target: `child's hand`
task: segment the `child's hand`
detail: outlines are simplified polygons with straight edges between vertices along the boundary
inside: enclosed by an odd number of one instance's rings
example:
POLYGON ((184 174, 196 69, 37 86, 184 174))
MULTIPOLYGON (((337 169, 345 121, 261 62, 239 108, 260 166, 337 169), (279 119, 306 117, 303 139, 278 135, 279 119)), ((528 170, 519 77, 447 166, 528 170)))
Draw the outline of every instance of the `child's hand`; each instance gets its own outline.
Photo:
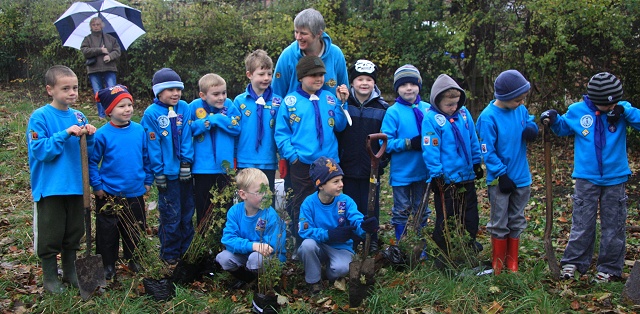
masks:
POLYGON ((108 54, 109 52, 107 48, 103 45, 101 48, 101 52, 104 54, 108 54))
POLYGON ((264 256, 268 256, 272 254, 273 253, 273 249, 269 244, 263 243, 253 243, 253 251, 257 252, 264 256))
POLYGON ((72 125, 71 127, 67 128, 66 132, 70 135, 77 136, 79 137, 86 132, 85 128, 81 127, 77 125, 72 125))
POLYGON ((94 196, 95 194, 96 198, 102 199, 106 196, 106 192, 105 194, 104 190, 96 190, 98 191, 94 191, 94 196))
POLYGON ((149 185, 144 185, 146 191, 145 194, 148 194, 151 188, 151 186, 149 185))
POLYGON ((348 100, 349 94, 349 92, 347 87, 345 84, 341 84, 343 85, 338 86, 336 90, 337 96, 340 100, 343 103, 348 100))
POLYGON ((82 128, 86 129, 87 133, 87 135, 94 135, 97 130, 98 129, 94 126, 90 124, 87 124, 82 128))

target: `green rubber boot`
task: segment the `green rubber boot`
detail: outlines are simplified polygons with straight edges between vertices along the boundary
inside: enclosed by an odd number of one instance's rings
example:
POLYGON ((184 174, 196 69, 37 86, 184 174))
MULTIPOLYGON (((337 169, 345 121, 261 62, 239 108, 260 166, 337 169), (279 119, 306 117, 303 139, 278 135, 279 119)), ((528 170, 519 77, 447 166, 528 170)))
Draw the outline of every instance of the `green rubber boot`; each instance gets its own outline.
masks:
POLYGON ((73 287, 78 288, 78 280, 77 276, 75 263, 76 259, 76 250, 64 250, 61 255, 62 259, 63 281, 67 282, 73 286, 73 287))
POLYGON ((64 286, 58 278, 57 260, 55 256, 54 257, 42 259, 43 283, 44 289, 48 292, 55 294, 59 294, 64 292, 64 286))

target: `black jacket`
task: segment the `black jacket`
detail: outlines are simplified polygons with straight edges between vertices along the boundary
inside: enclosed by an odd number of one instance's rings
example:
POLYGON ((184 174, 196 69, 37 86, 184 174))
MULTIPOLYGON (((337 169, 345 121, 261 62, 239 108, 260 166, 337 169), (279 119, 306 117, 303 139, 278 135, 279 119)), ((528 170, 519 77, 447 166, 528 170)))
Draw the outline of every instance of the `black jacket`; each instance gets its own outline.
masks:
MULTIPOLYGON (((356 179, 365 179, 370 177, 371 165, 371 159, 367 151, 366 145, 367 135, 375 133, 379 133, 381 128, 383 118, 389 105, 381 96, 377 85, 369 100, 362 104, 355 98, 354 93, 352 88, 348 101, 348 110, 353 122, 351 126, 348 125, 343 131, 337 134, 339 151, 340 165, 344 173, 344 177, 356 179)), ((388 163, 388 157, 386 153, 380 161, 379 170, 379 175, 383 174, 383 169, 388 163)), ((380 146, 378 141, 374 141, 371 146, 374 153, 378 152, 380 146)))

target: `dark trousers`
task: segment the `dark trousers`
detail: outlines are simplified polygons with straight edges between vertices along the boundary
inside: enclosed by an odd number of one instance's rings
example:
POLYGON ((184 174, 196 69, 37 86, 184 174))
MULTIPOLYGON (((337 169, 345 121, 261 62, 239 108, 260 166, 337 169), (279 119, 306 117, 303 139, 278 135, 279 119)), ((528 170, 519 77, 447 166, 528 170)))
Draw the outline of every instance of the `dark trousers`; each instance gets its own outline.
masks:
MULTIPOLYGON (((453 184, 445 184, 440 186, 434 181, 431 185, 434 192, 434 205, 436 212, 436 217, 435 226, 433 234, 433 240, 445 254, 449 255, 449 247, 444 230, 445 218, 449 221, 455 216, 456 226, 463 225, 471 238, 469 245, 475 245, 475 241, 478 230, 479 219, 477 197, 475 186, 473 180, 461 183, 453 184), (463 192, 459 191, 463 188, 467 190, 463 192)), ((449 229, 450 233, 456 231, 449 229)))
MULTIPOLYGON (((118 258, 120 238, 123 244, 123 259, 128 260, 133 258, 135 249, 137 248, 141 234, 146 231, 146 221, 145 204, 143 196, 127 198, 118 197, 108 194, 103 198, 96 198, 96 254, 101 254, 104 266, 114 266, 118 258)), ((147 252, 139 252, 143 255, 147 252)))
POLYGON ((215 187, 216 192, 221 193, 230 183, 230 177, 226 174, 194 174, 194 201, 196 209, 197 223, 198 228, 202 233, 206 228, 200 224, 209 214, 210 210, 214 207, 219 207, 230 208, 233 203, 232 197, 223 203, 212 204, 211 200, 213 196, 210 191, 215 187))
POLYGON ((293 191, 293 196, 290 207, 288 207, 289 214, 292 220, 292 233, 296 241, 296 247, 300 245, 302 241, 298 233, 299 227, 299 221, 300 207, 305 198, 315 192, 315 186, 312 181, 309 173, 310 165, 299 161, 294 164, 289 164, 289 170, 291 179, 291 183, 293 191))
POLYGON ((84 223, 84 208, 82 195, 68 195, 66 196, 50 196, 41 198, 34 206, 34 245, 37 255, 42 259, 54 257, 63 250, 79 250, 81 239, 85 232, 84 223))

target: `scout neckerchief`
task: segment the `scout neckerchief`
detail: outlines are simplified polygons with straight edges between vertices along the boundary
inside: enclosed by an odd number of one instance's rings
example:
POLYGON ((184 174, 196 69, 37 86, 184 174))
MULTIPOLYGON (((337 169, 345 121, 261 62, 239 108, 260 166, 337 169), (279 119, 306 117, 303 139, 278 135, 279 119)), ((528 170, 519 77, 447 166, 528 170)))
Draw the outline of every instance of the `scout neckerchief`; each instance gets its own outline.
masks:
POLYGON ((446 120, 450 122, 454 135, 455 140, 456 148, 458 155, 462 157, 459 151, 462 151, 467 162, 469 164, 470 160, 469 156, 469 152, 467 151, 465 143, 460 131, 455 122, 460 116, 462 109, 456 110, 453 115, 448 115, 443 112, 436 106, 432 106, 432 109, 441 114, 446 118, 446 120))
POLYGON ((606 137, 604 133, 605 129, 604 124, 601 117, 602 113, 592 102, 587 95, 583 95, 583 98, 586 104, 589 109, 595 112, 595 132, 594 137, 595 149, 599 172, 602 177, 603 174, 602 150, 606 144, 606 137))
POLYGON ((318 104, 319 98, 318 96, 321 92, 321 90, 316 91, 315 93, 311 95, 306 92, 299 86, 298 86, 296 91, 303 96, 309 99, 312 103, 314 107, 316 135, 320 145, 321 149, 323 145, 323 129, 320 111, 319 108, 319 102, 318 104))
POLYGON ((256 111, 258 122, 258 135, 257 140, 255 148, 257 152, 261 144, 262 139, 264 135, 263 114, 263 110, 266 102, 271 100, 272 96, 272 88, 269 86, 264 92, 262 96, 258 96, 253 89, 250 83, 247 87, 247 92, 249 93, 250 97, 254 99, 256 103, 257 107, 256 111))
POLYGON ((167 105, 162 102, 156 97, 153 102, 158 105, 168 109, 168 113, 167 117, 168 117, 170 121, 172 141, 173 147, 174 152, 177 158, 180 159, 180 141, 178 136, 177 121, 177 115, 174 110, 174 106, 167 105))
POLYGON ((421 125, 424 115, 420 109, 419 110, 418 105, 421 100, 419 94, 413 104, 406 101, 401 97, 396 97, 396 102, 411 107, 413 110, 419 135, 422 134, 421 131, 421 125))
MULTIPOLYGON (((210 105, 205 101, 203 99, 203 107, 207 113, 207 120, 209 116, 214 115, 219 113, 225 115, 226 115, 227 111, 227 107, 219 108, 214 107, 210 105)), ((216 139, 217 127, 213 125, 210 125, 210 131, 209 129, 210 134, 214 163, 216 162, 216 139)))

